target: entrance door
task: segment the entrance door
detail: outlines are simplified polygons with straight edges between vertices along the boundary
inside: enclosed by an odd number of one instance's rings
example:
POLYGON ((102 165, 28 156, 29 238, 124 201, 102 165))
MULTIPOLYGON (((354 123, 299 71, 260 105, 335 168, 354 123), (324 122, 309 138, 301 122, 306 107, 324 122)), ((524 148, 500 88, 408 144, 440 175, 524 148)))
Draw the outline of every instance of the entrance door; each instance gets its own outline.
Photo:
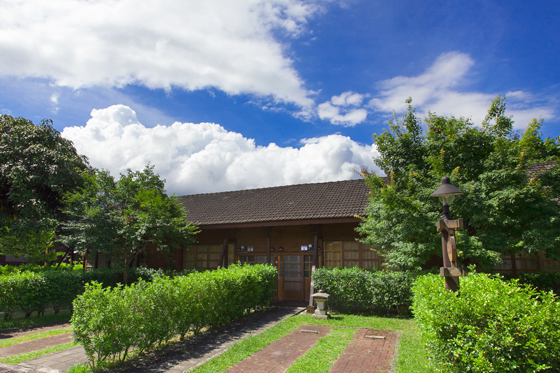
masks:
POLYGON ((304 283, 303 278, 304 274, 303 267, 303 255, 283 255, 278 258, 282 260, 280 264, 280 275, 283 281, 283 284, 279 284, 282 288, 282 295, 280 300, 295 301, 304 301, 304 283))

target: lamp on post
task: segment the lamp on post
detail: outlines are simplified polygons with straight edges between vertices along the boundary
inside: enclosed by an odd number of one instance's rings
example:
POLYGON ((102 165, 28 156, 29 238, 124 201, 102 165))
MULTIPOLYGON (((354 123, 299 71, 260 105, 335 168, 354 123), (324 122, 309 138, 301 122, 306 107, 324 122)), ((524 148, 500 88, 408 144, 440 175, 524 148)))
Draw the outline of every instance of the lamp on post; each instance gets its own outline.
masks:
POLYGON ((443 177, 441 181, 441 185, 437 188, 431 196, 439 198, 443 205, 443 219, 439 220, 437 224, 437 230, 442 233, 442 243, 443 265, 440 269, 440 273, 445 279, 446 289, 456 292, 459 288, 459 277, 466 275, 464 269, 458 268, 457 261, 457 255, 455 235, 455 230, 463 228, 463 219, 452 220, 450 216, 449 207, 454 200, 455 196, 463 194, 463 192, 451 184, 449 177, 443 177))

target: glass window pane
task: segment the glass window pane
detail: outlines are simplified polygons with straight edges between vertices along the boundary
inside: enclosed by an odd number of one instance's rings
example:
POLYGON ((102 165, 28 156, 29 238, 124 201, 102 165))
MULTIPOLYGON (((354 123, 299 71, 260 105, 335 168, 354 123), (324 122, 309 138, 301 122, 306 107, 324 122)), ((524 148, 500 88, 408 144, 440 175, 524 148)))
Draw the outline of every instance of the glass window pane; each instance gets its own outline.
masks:
POLYGON ((207 268, 207 261, 197 261, 197 268, 207 268))
POLYGON ((210 252, 221 252, 221 245, 211 245, 209 249, 210 252))
POLYGON ((197 245, 197 252, 207 252, 207 245, 197 245))
POLYGON ((207 258, 207 254, 205 253, 201 253, 197 254, 197 259, 200 260, 205 260, 207 258))
POLYGON ((267 256, 257 256, 257 263, 266 263, 267 261, 267 256))
POLYGON ((208 264, 208 268, 215 269, 213 268, 217 268, 218 264, 218 261, 209 261, 208 264))
POLYGON ((220 253, 210 253, 208 256, 209 259, 212 260, 219 260, 220 257, 220 253))

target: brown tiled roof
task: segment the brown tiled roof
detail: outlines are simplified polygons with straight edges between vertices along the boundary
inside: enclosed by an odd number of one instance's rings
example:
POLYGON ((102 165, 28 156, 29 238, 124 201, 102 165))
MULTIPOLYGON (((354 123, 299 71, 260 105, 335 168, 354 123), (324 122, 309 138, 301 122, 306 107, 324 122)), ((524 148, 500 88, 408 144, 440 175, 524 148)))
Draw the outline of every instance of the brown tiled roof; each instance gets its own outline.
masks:
POLYGON ((198 225, 210 225, 233 224, 317 219, 351 218, 357 215, 363 215, 365 207, 368 202, 368 189, 363 179, 345 181, 305 184, 227 192, 204 194, 189 195, 178 197, 180 202, 185 206, 188 212, 188 219, 198 225))
POLYGON ((528 167, 528 171, 527 171, 530 177, 536 177, 551 169, 555 166, 557 162, 555 161, 550 161, 546 162, 539 162, 531 164, 528 167))

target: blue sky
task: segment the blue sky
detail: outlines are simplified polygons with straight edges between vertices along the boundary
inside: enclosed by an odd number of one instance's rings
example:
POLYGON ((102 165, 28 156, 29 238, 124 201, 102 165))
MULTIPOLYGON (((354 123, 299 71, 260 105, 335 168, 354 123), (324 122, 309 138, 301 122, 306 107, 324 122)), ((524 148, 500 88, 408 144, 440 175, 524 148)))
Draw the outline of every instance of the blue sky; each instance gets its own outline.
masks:
POLYGON ((49 117, 64 136, 73 140, 79 152, 88 156, 92 165, 118 173, 152 164, 166 181, 168 190, 177 195, 355 178, 360 165, 373 168, 372 134, 383 130, 393 110, 402 112, 410 95, 421 117, 431 111, 441 115, 469 116, 476 125, 481 123, 492 97, 505 94, 509 113, 514 118, 516 128, 522 130, 533 116, 544 118, 543 136, 560 136, 560 75, 557 61, 560 57, 560 4, 555 1, 452 1, 204 0, 160 0, 26 1, 0 0, 0 112, 37 121, 49 117))

